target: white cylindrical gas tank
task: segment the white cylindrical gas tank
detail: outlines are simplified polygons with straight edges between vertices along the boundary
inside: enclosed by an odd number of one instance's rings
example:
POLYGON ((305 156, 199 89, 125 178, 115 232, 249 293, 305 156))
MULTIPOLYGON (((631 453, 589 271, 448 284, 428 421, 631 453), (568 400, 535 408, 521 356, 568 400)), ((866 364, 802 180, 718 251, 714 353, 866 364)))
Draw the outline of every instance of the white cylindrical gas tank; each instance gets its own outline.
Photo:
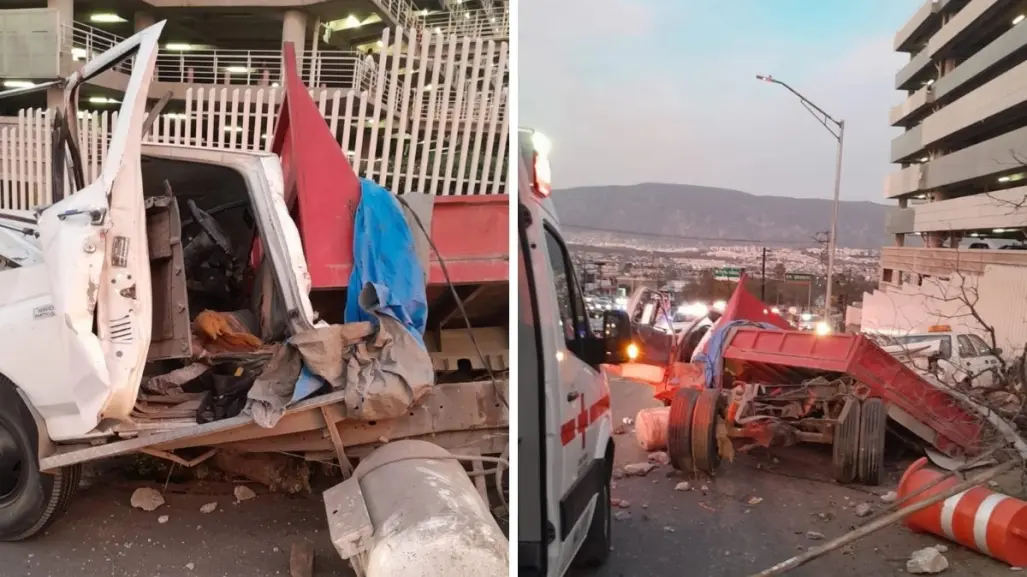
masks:
POLYGON ((352 560, 367 577, 498 577, 509 575, 508 541, 460 462, 439 446, 419 440, 402 440, 386 444, 364 459, 354 471, 374 530, 367 551, 352 560))

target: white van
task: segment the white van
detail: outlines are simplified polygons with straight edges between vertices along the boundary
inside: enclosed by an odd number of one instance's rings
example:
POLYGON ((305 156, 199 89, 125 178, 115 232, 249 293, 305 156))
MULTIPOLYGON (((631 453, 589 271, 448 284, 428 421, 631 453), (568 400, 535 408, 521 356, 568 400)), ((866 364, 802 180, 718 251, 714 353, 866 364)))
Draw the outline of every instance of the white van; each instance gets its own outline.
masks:
POLYGON ((928 328, 926 332, 918 332, 900 335, 892 335, 880 338, 887 349, 898 345, 908 351, 915 344, 937 344, 936 351, 932 348, 929 367, 924 367, 935 373, 945 382, 976 387, 988 387, 994 384, 1001 366, 999 360, 1002 350, 990 346, 979 335, 963 330, 953 330, 949 325, 935 325, 928 328))
POLYGON ((590 329, 585 302, 550 197, 546 140, 537 131, 520 131, 518 211, 519 295, 519 467, 519 575, 563 576, 571 565, 595 566, 605 562, 610 552, 612 517, 610 491, 614 452, 609 384, 599 364, 623 361, 630 341, 630 324, 625 311, 604 310, 604 337, 597 337, 590 329))

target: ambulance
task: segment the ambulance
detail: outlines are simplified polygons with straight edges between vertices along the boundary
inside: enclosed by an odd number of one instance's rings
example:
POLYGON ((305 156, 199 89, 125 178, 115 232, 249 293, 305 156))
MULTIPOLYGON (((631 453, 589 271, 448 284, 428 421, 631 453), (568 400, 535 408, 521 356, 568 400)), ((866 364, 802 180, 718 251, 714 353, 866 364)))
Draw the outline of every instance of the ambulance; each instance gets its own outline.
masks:
POLYGON ((588 311, 550 196, 549 141, 539 132, 523 129, 519 131, 518 184, 518 312, 519 499, 519 576, 564 576, 571 566, 599 566, 607 560, 611 546, 611 481, 614 458, 613 428, 609 384, 600 365, 626 362, 632 342, 630 319, 623 310, 604 310, 601 334, 590 329, 588 311))

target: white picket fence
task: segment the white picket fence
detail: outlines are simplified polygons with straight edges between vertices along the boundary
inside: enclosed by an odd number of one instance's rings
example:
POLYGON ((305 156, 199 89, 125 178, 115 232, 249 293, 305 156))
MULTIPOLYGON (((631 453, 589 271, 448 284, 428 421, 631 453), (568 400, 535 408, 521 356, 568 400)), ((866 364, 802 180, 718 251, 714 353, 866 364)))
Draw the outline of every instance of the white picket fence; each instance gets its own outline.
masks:
MULTIPOLYGON (((402 41, 404 35, 387 31, 382 35, 385 47, 377 57, 373 90, 339 89, 310 89, 327 125, 359 175, 379 182, 397 193, 424 192, 437 195, 500 194, 507 192, 508 124, 508 48, 506 43, 433 35, 402 41)), ((269 150, 284 89, 272 86, 202 86, 189 88, 180 109, 162 113, 143 142, 241 150, 269 150)), ((28 209, 52 201, 51 110, 21 110, 15 119, 0 119, 0 209, 28 209)), ((80 111, 78 116, 79 144, 86 180, 97 179, 117 117, 117 111, 80 111)))

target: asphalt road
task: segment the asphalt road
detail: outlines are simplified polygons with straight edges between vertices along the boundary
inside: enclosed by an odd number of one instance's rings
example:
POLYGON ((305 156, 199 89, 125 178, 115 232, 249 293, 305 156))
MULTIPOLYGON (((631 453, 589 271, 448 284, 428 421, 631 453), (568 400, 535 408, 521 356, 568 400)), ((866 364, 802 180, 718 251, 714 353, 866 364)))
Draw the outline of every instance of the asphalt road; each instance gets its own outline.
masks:
MULTIPOLYGON (((906 462, 890 464, 890 484, 880 487, 840 486, 829 479, 830 452, 825 448, 795 447, 770 453, 766 451, 740 456, 732 463, 723 463, 715 479, 690 480, 692 491, 675 491, 675 486, 683 480, 668 466, 658 467, 645 476, 616 479, 612 498, 629 502, 628 507, 615 509, 623 519, 613 521, 613 551, 608 564, 596 571, 576 571, 574 577, 696 576, 743 577, 764 569, 823 542, 808 538, 807 532, 814 531, 829 539, 841 536, 863 521, 853 512, 858 503, 871 503, 875 511, 883 507, 879 496, 894 487, 906 462)), ((901 526, 893 526, 855 543, 853 547, 828 554, 789 574, 812 577, 875 577, 906 574, 905 563, 912 551, 943 542, 931 535, 917 535, 901 526)), ((944 575, 962 576, 1011 575, 1009 567, 948 542, 947 558, 951 565, 944 575)), ((613 410, 617 424, 625 417, 633 418, 640 408, 657 405, 651 398, 651 390, 644 385, 620 380, 613 382, 613 410)), ((616 436, 616 466, 646 461, 648 455, 638 447, 631 426, 627 433, 616 436)))
POLYGON ((349 577, 354 574, 335 552, 328 536, 324 507, 319 494, 293 497, 263 492, 258 485, 248 485, 259 493, 255 499, 235 504, 231 485, 223 483, 193 483, 182 489, 172 487, 165 491, 166 505, 151 513, 130 507, 130 498, 134 488, 145 484, 121 481, 116 477, 106 476, 82 488, 65 517, 61 518, 44 534, 28 542, 0 545, 0 577, 244 577, 289 576, 289 557, 292 543, 305 540, 315 547, 315 576, 349 577), (217 501, 218 509, 206 515, 199 510, 204 504, 217 501), (170 518, 163 524, 157 520, 164 514, 170 518))

